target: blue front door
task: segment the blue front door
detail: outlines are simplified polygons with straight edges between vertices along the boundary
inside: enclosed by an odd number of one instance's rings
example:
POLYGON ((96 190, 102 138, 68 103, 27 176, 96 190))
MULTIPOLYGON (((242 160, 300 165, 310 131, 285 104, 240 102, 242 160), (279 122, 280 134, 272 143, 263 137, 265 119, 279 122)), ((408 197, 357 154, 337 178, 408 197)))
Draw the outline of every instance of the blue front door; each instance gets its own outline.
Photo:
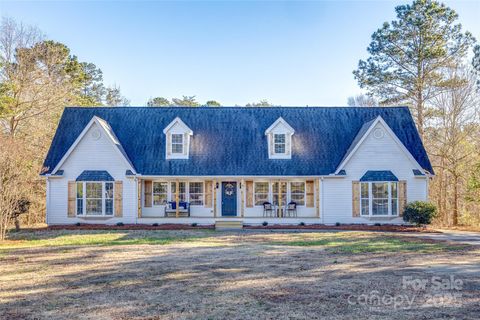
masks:
POLYGON ((222 216, 236 216, 237 214, 237 183, 235 182, 222 182, 222 216))

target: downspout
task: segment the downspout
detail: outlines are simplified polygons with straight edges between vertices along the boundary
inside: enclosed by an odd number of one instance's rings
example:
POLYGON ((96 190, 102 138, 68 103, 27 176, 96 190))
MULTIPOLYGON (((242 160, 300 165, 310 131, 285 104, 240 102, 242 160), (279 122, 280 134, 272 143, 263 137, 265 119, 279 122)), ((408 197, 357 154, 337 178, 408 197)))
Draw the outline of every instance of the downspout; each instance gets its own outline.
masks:
POLYGON ((48 175, 46 178, 46 212, 45 221, 48 227, 49 223, 49 211, 50 205, 50 183, 48 175))
POLYGON ((138 185, 138 178, 136 177, 134 177, 135 189, 135 199, 134 204, 135 202, 135 209, 137 210, 134 210, 135 216, 135 224, 138 224, 138 213, 139 207, 138 209, 139 202, 138 198, 139 194, 138 185))
POLYGON ((324 178, 322 177, 320 178, 321 184, 320 183, 321 195, 321 223, 324 224, 324 187, 323 182, 324 184, 324 178))

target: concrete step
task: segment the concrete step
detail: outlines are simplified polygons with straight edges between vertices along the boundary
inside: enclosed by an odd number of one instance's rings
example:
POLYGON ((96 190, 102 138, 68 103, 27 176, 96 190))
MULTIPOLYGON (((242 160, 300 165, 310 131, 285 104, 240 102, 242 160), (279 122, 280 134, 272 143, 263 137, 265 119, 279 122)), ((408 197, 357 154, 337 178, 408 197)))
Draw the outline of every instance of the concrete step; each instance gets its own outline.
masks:
POLYGON ((230 221, 226 220, 215 221, 215 229, 218 230, 239 230, 243 229, 243 221, 239 220, 230 221))

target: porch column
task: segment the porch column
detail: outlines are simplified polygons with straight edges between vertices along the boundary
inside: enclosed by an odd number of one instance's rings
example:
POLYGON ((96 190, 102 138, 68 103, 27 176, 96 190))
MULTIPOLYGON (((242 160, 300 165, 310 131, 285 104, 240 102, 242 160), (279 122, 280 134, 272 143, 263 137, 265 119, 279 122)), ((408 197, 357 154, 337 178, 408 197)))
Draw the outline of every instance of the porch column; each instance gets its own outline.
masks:
POLYGON ((176 209, 176 218, 179 218, 179 181, 180 180, 176 179, 176 188, 175 193, 176 209))
POLYGON ((138 218, 141 218, 142 216, 142 204, 141 200, 142 188, 142 180, 137 178, 137 212, 138 218))
POLYGON ((246 186, 245 187, 245 182, 243 178, 240 183, 241 187, 240 189, 241 193, 241 216, 243 219, 244 215, 244 204, 245 200, 244 195, 245 195, 244 190, 246 186))
POLYGON ((320 216, 320 179, 316 179, 315 181, 316 191, 316 197, 315 201, 316 211, 316 217, 319 218, 320 216))
POLYGON ((217 216, 217 180, 213 180, 213 208, 214 218, 218 217, 217 216))
POLYGON ((278 214, 279 218, 281 218, 283 217, 282 210, 282 183, 280 179, 278 182, 278 214))

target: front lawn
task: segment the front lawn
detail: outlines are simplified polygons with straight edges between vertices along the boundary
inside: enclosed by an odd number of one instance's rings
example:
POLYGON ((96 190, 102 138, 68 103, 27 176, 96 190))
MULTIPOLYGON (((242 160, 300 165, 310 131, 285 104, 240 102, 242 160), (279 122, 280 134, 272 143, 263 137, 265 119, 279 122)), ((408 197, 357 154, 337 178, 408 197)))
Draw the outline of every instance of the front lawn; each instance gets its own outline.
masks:
POLYGON ((12 233, 8 241, 0 244, 0 319, 266 319, 325 318, 334 319, 357 318, 397 319, 412 318, 473 318, 478 310, 480 285, 477 272, 469 273, 460 266, 480 263, 479 250, 473 247, 374 232, 277 232, 269 231, 217 232, 210 230, 168 231, 135 230, 115 231, 56 230, 12 233), (427 279, 432 276, 448 277, 452 274, 462 279, 464 285, 461 304, 441 308, 430 306, 425 299, 426 291, 410 306, 399 309, 390 305, 382 306, 372 311, 372 306, 359 303, 357 298, 374 292, 381 295, 419 295, 415 290, 402 288, 403 277, 408 276, 414 279, 427 279), (458 269, 447 268, 453 262, 458 269))

